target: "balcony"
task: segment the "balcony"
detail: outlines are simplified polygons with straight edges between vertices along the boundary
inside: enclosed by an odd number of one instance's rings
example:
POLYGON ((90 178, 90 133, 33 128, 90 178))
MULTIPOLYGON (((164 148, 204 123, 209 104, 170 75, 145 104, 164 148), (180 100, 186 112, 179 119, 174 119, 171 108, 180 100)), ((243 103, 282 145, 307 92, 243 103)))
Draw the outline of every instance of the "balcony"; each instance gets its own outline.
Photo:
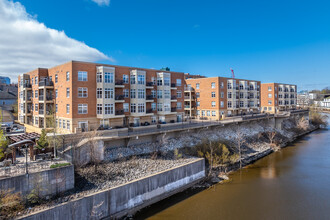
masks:
POLYGON ((121 115, 124 115, 124 110, 117 110, 116 112, 115 110, 115 115, 119 115, 117 116, 121 115))
POLYGON ((195 90, 191 87, 184 87, 184 92, 193 92, 195 90))
POLYGON ((177 108, 176 107, 172 107, 171 110, 171 112, 176 112, 177 108))
POLYGON ((49 95, 46 95, 46 100, 45 98, 44 100, 45 97, 42 95, 40 95, 39 98, 39 102, 53 102, 53 96, 49 95))
POLYGON ((146 98, 146 102, 154 102, 154 97, 151 95, 147 95, 146 98))
POLYGON ((124 95, 116 95, 115 98, 115 102, 124 102, 124 97, 125 99, 124 95))
POLYGON ((177 101, 177 97, 175 96, 171 96, 171 101, 177 102, 175 101, 177 101))
POLYGON ((153 89, 154 87, 154 83, 152 82, 146 82, 146 88, 149 89, 153 89))
POLYGON ((23 89, 32 89, 32 85, 29 83, 23 83, 23 89))
POLYGON ((115 83, 115 88, 124 88, 125 86, 124 85, 124 81, 122 80, 117 80, 115 83))
POLYGON ((188 100, 188 101, 192 100, 192 102, 195 98, 195 96, 184 96, 184 100, 188 100))
POLYGON ((153 110, 150 108, 146 110, 146 114, 150 114, 153 113, 153 110))
POLYGON ((53 81, 51 81, 48 79, 43 79, 45 80, 41 80, 38 85, 39 85, 39 89, 40 87, 44 87, 53 88, 54 86, 54 85, 53 81))

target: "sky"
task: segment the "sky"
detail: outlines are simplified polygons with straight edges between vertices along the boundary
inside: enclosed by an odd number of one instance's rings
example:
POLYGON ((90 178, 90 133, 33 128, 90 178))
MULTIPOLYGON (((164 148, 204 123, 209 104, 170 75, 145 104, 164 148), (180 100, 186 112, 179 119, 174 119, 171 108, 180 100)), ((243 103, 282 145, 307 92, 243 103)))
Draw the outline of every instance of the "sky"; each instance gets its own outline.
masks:
POLYGON ((307 89, 321 89, 330 85, 330 1, 284 0, 251 1, 241 0, 206 0, 202 1, 186 0, 46 0, 0 0, 0 75, 7 75, 14 79, 20 74, 41 67, 51 67, 72 60, 79 60, 128 66, 159 69, 168 66, 172 71, 187 72, 193 74, 201 74, 209 77, 216 76, 231 77, 230 67, 234 69, 236 78, 259 80, 263 82, 276 82, 298 84, 298 90, 307 89))

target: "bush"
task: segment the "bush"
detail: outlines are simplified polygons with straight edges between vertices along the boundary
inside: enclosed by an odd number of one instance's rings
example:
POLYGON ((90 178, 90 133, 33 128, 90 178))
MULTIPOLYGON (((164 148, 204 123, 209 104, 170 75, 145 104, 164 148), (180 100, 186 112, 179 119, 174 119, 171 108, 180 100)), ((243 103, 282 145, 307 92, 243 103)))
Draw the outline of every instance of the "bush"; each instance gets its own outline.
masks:
POLYGON ((1 214, 0 218, 1 220, 4 216, 5 219, 9 218, 13 218, 16 214, 17 213, 24 210, 23 199, 20 193, 12 193, 12 191, 8 190, 1 190, 0 193, 0 214, 1 214))
POLYGON ((51 168, 57 168, 67 166, 71 164, 69 163, 60 163, 58 164, 54 164, 49 167, 51 168))
POLYGON ((328 124, 328 116, 323 114, 321 114, 315 110, 310 110, 309 117, 310 120, 313 125, 317 126, 326 127, 328 124))

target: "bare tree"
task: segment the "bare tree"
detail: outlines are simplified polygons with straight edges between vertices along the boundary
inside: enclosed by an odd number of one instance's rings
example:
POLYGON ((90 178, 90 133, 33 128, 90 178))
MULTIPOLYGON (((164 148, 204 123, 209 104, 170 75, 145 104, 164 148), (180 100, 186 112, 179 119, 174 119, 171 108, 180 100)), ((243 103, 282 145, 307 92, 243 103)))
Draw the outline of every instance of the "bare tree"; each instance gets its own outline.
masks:
POLYGON ((235 139, 239 152, 239 158, 240 168, 242 168, 242 157, 241 148, 246 142, 245 136, 241 130, 239 126, 238 126, 235 134, 235 136, 236 134, 235 139))
POLYGON ((101 160, 100 154, 98 150, 99 145, 99 141, 98 140, 99 134, 97 130, 92 130, 94 131, 87 132, 84 134, 84 138, 85 138, 88 151, 90 158, 90 163, 94 165, 94 171, 97 172, 97 167, 101 160))

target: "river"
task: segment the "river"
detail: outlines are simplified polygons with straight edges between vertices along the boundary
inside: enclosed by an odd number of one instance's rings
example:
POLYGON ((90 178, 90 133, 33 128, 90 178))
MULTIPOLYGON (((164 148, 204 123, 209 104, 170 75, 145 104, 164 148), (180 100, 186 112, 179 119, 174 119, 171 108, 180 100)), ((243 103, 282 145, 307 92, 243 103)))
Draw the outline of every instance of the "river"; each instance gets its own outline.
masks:
POLYGON ((139 219, 198 219, 278 219, 330 219, 330 130, 323 129, 314 132, 301 138, 291 145, 281 150, 263 158, 251 165, 239 171, 234 172, 229 175, 231 182, 222 184, 218 184, 211 188, 198 192, 185 192, 171 197, 144 210, 135 217, 139 219))

